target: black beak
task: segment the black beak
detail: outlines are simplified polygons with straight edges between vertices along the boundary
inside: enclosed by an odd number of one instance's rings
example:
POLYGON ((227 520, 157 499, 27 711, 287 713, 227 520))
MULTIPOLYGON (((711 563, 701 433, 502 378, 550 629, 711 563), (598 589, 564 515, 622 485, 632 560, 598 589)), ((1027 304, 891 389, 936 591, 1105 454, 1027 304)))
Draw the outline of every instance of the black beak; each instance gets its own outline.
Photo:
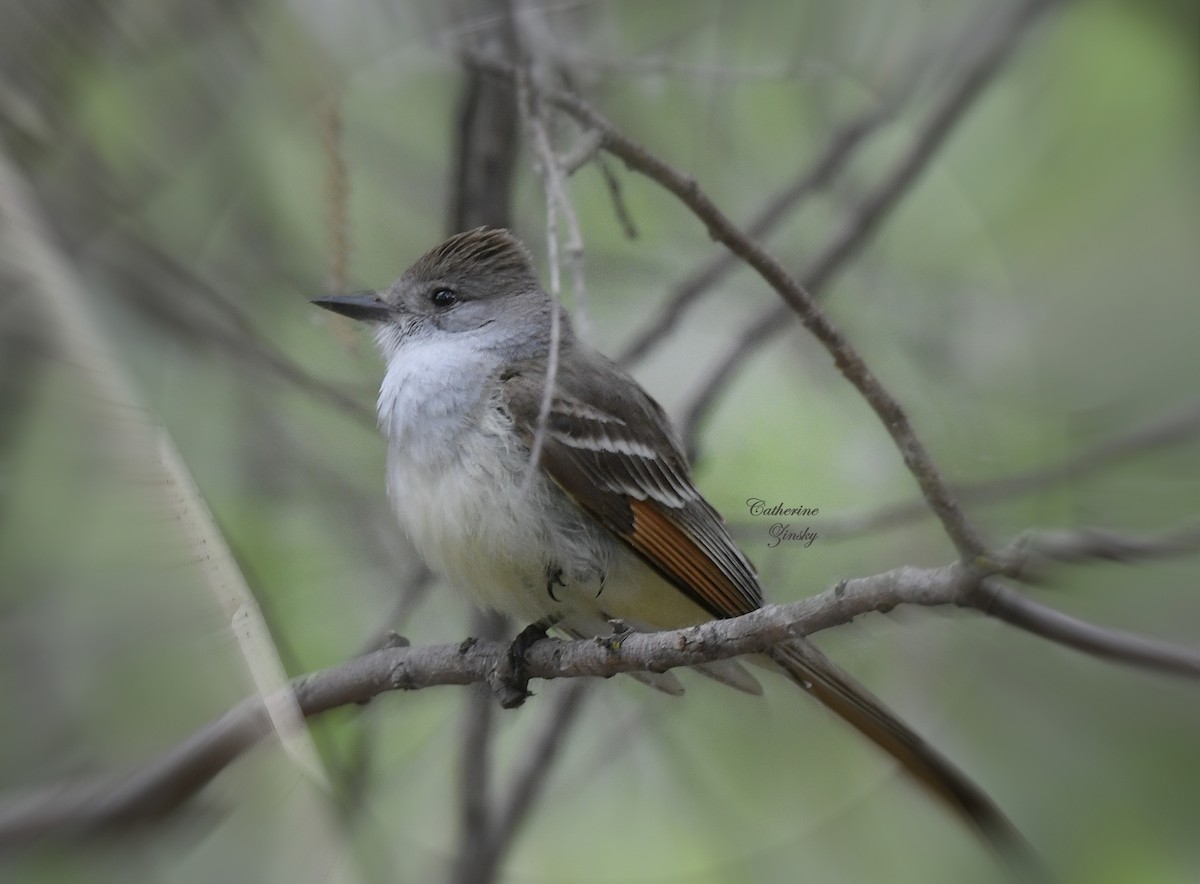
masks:
POLYGON ((390 308, 372 291, 361 291, 349 295, 320 297, 312 300, 313 304, 352 319, 371 322, 383 322, 389 320, 390 308))

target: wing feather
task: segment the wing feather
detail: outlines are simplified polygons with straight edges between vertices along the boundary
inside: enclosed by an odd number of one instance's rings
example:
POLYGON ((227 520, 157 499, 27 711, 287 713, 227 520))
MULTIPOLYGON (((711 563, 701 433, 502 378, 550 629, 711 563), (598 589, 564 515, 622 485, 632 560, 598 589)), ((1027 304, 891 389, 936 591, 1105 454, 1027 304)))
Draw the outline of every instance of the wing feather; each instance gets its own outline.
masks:
MULTIPOLYGON (((730 537, 719 515, 694 487, 687 462, 661 408, 638 384, 610 363, 601 371, 560 371, 544 430, 540 466, 563 491, 655 570, 716 617, 738 616, 763 605, 762 595, 752 566, 730 537)), ((502 375, 503 407, 529 445, 538 429, 544 369, 534 363, 511 367, 502 375)))

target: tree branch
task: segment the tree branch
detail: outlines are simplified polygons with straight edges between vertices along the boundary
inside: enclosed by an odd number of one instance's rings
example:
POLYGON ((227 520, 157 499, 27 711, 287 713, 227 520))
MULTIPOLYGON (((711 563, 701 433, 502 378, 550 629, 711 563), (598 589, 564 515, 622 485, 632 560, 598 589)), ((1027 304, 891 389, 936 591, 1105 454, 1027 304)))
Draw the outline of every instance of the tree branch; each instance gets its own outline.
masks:
POLYGON ((579 719, 589 684, 576 680, 555 696, 544 711, 542 725, 530 740, 505 797, 493 812, 490 830, 481 842, 473 846, 470 864, 476 871, 479 880, 492 880, 501 868, 504 857, 515 842, 516 836, 532 809, 554 766, 554 762, 571 728, 579 719))
MULTIPOLYGON (((448 233, 484 225, 507 227, 512 226, 512 195, 519 141, 519 102, 515 85, 484 76, 477 70, 466 68, 455 143, 456 165, 450 181, 452 196, 448 233)), ((459 841, 452 879, 460 884, 482 884, 495 878, 490 869, 480 861, 492 827, 492 758, 496 712, 490 696, 482 688, 470 691, 465 703, 459 766, 459 841)), ((518 42, 512 7, 504 0, 470 0, 457 14, 464 44, 512 58, 517 54, 518 42)), ((507 628, 503 616, 476 611, 472 625, 484 638, 497 639, 507 628)))
MULTIPOLYGON (((527 672, 534 679, 605 677, 634 671, 663 671, 766 650, 779 642, 848 623, 863 614, 890 611, 899 605, 969 607, 1042 637, 1102 658, 1200 682, 1200 650, 1087 623, 1033 601, 1000 584, 997 574, 1020 574, 1049 558, 1112 560, 1114 550, 1138 549, 1140 555, 1172 555, 1200 549, 1200 528, 1194 526, 1159 539, 1134 539, 1093 531, 1055 532, 1046 544, 1029 535, 1000 551, 992 562, 968 565, 957 562, 938 568, 903 567, 875 575, 844 581, 816 596, 793 603, 768 606, 744 616, 672 631, 573 641, 541 640, 528 649, 527 672)), ((38 836, 90 836, 154 822, 179 807, 235 759, 271 733, 263 697, 247 699, 154 762, 126 777, 49 787, 0 800, 0 849, 22 847, 38 836)), ((461 644, 418 647, 390 646, 297 679, 291 685, 304 716, 313 716, 341 706, 364 703, 384 692, 483 683, 502 691, 509 664, 508 642, 476 639, 461 644)), ((514 790, 502 820, 518 822, 527 784, 514 790)), ((552 727, 543 742, 555 739, 552 727)))
MULTIPOLYGON (((827 144, 823 153, 790 184, 768 201, 748 222, 745 229, 747 236, 760 239, 772 231, 807 196, 827 186, 849 162, 858 146, 881 125, 892 117, 896 107, 891 103, 884 103, 836 131, 827 144)), ((738 265, 737 256, 729 250, 721 250, 675 286, 659 314, 643 329, 616 359, 621 365, 629 365, 640 360, 673 330, 689 307, 738 265)))
POLYGON ((1151 537, 1131 537, 1107 529, 1087 528, 1031 532, 1016 539, 1006 554, 1002 553, 997 560, 1002 563, 1007 555, 1014 564, 1004 567, 1005 576, 1023 576, 1013 574, 1014 569, 1027 569, 1046 562, 1077 563, 1096 560, 1127 563, 1186 554, 1200 550, 1200 523, 1195 523, 1165 534, 1151 537))
POLYGON ((1086 622, 1033 601, 994 579, 988 579, 981 582, 967 593, 968 604, 990 616, 1049 640, 1106 660, 1188 678, 1200 682, 1200 651, 1181 647, 1159 640, 1086 622))
MULTIPOLYGON (((860 201, 842 227, 826 244, 800 275, 809 291, 817 294, 857 255, 886 218, 920 177, 954 128, 1014 52, 1028 28, 1058 0, 1027 0, 965 69, 960 78, 928 115, 908 150, 876 187, 860 201)), ((773 305, 752 321, 721 362, 713 368, 686 410, 680 426, 688 451, 694 451, 700 423, 746 359, 772 337, 792 327, 787 305, 773 305)))
MULTIPOLYGON (((1200 432, 1200 400, 1194 400, 1146 423, 1083 450, 1057 463, 1036 467, 1025 472, 952 487, 961 503, 990 503, 1077 480, 1110 465, 1193 436, 1200 432)), ((823 522, 821 528, 823 538, 840 538, 900 526, 928 514, 928 509, 923 500, 913 500, 865 512, 823 522)))
MULTIPOLYGON (((484 846, 488 843, 492 824, 491 799, 492 786, 491 765, 496 719, 496 706, 484 685, 478 684, 472 687, 465 699, 459 767, 459 844, 453 881, 464 883, 489 881, 491 869, 483 862, 484 846)), ((505 629, 505 619, 497 615, 476 611, 472 621, 475 629, 489 640, 498 642, 505 629)))

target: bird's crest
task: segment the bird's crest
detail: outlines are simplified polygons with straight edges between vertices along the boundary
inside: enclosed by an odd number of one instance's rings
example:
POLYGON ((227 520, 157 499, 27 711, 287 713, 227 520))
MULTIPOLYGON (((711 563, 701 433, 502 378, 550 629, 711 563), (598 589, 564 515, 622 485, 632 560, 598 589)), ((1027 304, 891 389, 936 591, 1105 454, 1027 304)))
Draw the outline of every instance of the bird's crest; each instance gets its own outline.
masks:
POLYGON ((439 279, 468 272, 489 277, 528 277, 536 279, 530 255, 525 246, 506 229, 480 227, 452 236, 431 249, 416 261, 410 269, 409 274, 425 279, 439 279))

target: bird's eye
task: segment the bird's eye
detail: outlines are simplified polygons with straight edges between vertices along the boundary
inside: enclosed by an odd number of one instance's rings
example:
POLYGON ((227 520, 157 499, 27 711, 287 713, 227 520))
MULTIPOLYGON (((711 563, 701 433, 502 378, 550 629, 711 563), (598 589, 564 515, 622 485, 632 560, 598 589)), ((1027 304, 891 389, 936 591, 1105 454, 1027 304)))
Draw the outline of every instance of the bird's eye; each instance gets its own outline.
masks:
POLYGON ((447 288, 439 288, 432 291, 430 295, 430 301, 434 307, 441 308, 447 308, 457 303, 458 297, 455 292, 447 288))

